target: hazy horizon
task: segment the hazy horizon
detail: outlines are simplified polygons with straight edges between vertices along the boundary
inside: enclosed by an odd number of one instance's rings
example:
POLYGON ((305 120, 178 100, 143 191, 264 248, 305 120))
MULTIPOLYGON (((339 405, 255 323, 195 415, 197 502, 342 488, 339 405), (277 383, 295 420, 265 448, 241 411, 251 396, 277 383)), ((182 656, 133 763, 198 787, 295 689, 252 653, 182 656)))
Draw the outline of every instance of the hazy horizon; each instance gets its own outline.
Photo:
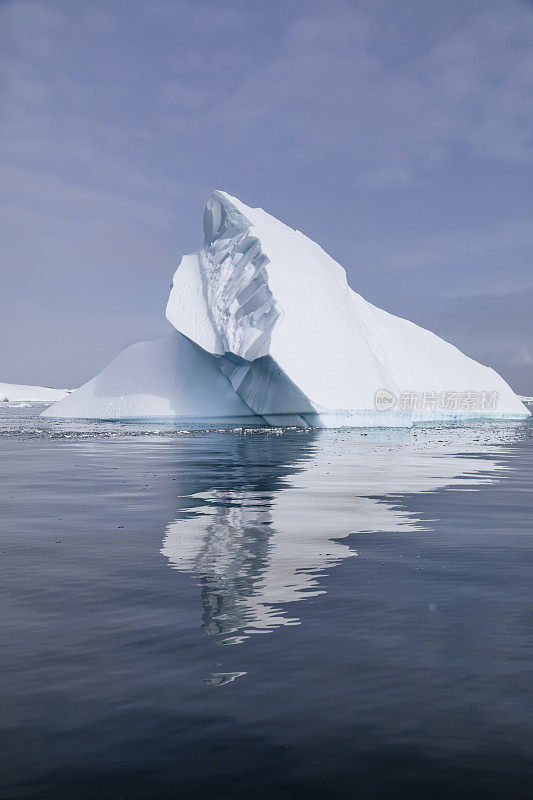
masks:
POLYGON ((520 394, 533 394, 533 222, 533 5, 525 0, 453 0, 444 6, 435 1, 275 2, 271 4, 118 0, 75 5, 65 0, 5 0, 0 5, 0 58, 4 77, 0 121, 2 291, 0 381, 74 387, 91 378, 129 343, 161 336, 166 329, 164 313, 170 282, 181 255, 201 247, 203 208, 212 189, 223 189, 251 206, 259 206, 315 240, 347 269, 349 284, 371 302, 434 331, 477 360, 496 368, 520 394))

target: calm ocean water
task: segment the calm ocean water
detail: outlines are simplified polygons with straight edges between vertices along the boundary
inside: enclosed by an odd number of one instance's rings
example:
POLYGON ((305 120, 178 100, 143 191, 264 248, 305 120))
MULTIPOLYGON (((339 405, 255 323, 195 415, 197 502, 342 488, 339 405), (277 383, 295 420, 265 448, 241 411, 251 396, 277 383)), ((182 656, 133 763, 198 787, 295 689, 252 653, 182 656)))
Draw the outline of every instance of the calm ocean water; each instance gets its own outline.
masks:
POLYGON ((180 425, 66 424, 36 418, 42 406, 6 406, 0 410, 1 523, 1 638, 0 797, 57 800, 168 798, 235 800, 255 798, 512 798, 533 796, 532 635, 533 424, 521 423, 420 427, 412 431, 180 430, 180 425))

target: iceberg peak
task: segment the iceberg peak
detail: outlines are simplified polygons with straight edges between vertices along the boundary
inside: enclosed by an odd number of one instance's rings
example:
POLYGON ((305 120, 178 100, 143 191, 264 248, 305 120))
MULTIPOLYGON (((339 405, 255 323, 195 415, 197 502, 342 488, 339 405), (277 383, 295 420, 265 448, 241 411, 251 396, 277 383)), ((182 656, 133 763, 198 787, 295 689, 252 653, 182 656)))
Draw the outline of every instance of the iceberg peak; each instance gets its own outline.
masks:
POLYGON ((459 352, 455 347, 426 330, 371 305, 349 287, 344 269, 316 243, 259 208, 251 208, 222 190, 212 192, 204 212, 204 245, 200 250, 183 258, 176 272, 167 307, 167 319, 182 334, 214 357, 236 392, 253 411, 273 423, 321 424, 410 424, 418 419, 451 419, 476 416, 471 405, 433 405, 433 399, 427 408, 408 407, 404 398, 409 393, 423 397, 498 392, 498 409, 479 407, 480 414, 527 416, 528 412, 504 381, 495 373, 459 352), (392 398, 389 409, 375 407, 379 391, 392 398))

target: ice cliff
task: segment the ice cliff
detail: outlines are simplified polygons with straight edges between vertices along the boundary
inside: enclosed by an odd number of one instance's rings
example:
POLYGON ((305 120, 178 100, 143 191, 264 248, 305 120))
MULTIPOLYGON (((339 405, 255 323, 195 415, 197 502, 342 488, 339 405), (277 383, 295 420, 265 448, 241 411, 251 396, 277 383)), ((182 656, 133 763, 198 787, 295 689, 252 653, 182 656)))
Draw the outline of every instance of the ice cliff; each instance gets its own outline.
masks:
POLYGON ((174 277, 165 315, 176 332, 163 342, 135 344, 86 385, 48 411, 48 415, 106 418, 180 416, 208 419, 251 417, 266 424, 329 427, 351 425, 408 426, 419 420, 527 417, 529 412, 497 372, 476 362, 436 335, 370 304, 348 286, 345 270, 314 242, 258 208, 250 208, 221 190, 212 193, 204 214, 204 246, 197 252, 183 257, 174 277))

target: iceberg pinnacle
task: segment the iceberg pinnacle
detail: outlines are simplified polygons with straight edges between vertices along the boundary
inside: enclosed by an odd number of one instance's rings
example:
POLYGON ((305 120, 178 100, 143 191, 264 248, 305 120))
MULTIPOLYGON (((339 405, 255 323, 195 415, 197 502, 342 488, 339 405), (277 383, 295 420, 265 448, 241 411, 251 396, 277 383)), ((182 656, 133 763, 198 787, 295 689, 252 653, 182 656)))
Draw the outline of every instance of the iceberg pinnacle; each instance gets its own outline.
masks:
POLYGON ((245 404, 272 424, 331 425, 411 425, 414 421, 428 419, 461 419, 477 417, 526 417, 529 412, 497 372, 478 363, 432 333, 373 306, 348 286, 345 270, 309 238, 282 223, 259 208, 251 208, 222 191, 212 193, 204 214, 204 245, 197 253, 185 256, 175 274, 166 312, 168 320, 178 331, 211 356, 245 404))

